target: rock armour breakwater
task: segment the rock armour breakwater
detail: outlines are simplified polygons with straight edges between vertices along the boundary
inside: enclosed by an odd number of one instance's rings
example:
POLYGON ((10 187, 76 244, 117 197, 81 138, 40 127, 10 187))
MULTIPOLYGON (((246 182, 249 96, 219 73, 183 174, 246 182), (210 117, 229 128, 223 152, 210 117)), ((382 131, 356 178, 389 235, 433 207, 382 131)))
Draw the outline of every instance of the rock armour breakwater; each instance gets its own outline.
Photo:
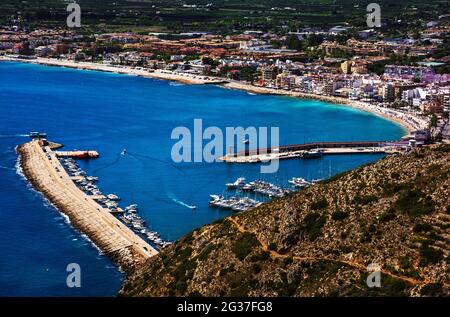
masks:
POLYGON ((21 160, 21 166, 26 177, 32 184, 34 188, 43 193, 45 197, 70 219, 72 225, 87 235, 97 246, 126 272, 130 273, 140 266, 149 258, 159 253, 127 227, 87 195, 77 188, 58 160, 54 152, 48 147, 43 147, 39 141, 35 140, 17 147, 21 160))

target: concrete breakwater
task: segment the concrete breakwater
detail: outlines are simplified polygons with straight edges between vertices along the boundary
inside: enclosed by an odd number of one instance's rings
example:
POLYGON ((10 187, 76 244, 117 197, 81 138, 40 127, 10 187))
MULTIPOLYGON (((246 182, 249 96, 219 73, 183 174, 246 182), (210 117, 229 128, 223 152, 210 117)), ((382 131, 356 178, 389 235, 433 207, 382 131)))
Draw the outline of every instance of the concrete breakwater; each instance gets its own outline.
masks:
POLYGON ((127 273, 132 272, 139 267, 149 258, 157 254, 156 250, 110 213, 108 209, 102 207, 94 200, 79 189, 73 182, 59 161, 54 151, 40 140, 34 140, 19 146, 17 150, 20 156, 23 173, 36 189, 44 194, 46 198, 62 212, 68 216, 73 226, 88 236, 98 247, 127 273))

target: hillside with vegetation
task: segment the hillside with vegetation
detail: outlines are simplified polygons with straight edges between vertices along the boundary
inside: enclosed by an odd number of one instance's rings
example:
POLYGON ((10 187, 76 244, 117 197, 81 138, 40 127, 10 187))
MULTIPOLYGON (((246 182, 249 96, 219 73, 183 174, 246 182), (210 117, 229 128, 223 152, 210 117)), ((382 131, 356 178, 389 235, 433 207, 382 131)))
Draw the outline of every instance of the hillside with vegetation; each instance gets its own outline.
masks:
MULTIPOLYGON (((311 26, 328 26, 345 23, 358 27, 366 27, 366 7, 373 0, 301 0, 174 0, 77 0, 82 10, 82 29, 87 32, 130 31, 140 32, 179 31, 207 31, 229 33, 252 29, 267 31, 295 31, 298 27, 311 26)), ((0 23, 24 24, 30 26, 65 26, 67 16, 66 7, 69 1, 63 0, 2 0, 0 4, 0 23)), ((435 18, 449 9, 448 1, 436 0, 427 1, 415 0, 381 0, 376 2, 382 6, 382 20, 388 23, 395 23, 396 30, 407 30, 416 27, 418 23, 435 18)))
POLYGON ((404 155, 387 157, 373 164, 361 167, 249 211, 237 214, 192 232, 148 261, 142 269, 126 281, 120 294, 124 296, 449 296, 450 158, 450 146, 441 145, 404 155), (381 288, 369 288, 366 283, 368 265, 373 262, 381 265, 381 288))

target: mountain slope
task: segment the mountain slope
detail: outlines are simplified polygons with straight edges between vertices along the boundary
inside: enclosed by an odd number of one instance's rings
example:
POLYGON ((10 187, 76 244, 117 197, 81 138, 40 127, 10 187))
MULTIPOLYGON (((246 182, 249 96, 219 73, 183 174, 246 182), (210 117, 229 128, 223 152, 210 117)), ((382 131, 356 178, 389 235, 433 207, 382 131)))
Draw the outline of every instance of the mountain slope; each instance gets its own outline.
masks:
POLYGON ((196 230, 173 245, 163 250, 159 256, 151 259, 142 270, 127 280, 120 294, 127 296, 371 296, 449 296, 449 288, 450 163, 450 146, 439 146, 431 149, 423 149, 407 155, 387 157, 378 162, 338 176, 289 196, 196 230), (381 266, 381 288, 369 288, 365 282, 368 275, 367 266, 374 261, 381 266))

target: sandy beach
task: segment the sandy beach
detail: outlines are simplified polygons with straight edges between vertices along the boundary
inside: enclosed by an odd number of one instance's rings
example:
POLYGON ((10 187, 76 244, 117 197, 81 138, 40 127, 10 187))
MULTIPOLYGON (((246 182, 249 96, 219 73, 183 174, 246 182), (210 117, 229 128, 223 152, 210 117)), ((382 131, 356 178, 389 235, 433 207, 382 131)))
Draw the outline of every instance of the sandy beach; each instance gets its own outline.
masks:
POLYGON ((253 93, 260 94, 282 95, 304 99, 312 99, 332 103, 337 105, 348 106, 380 116, 395 122, 405 128, 408 133, 425 128, 429 125, 427 122, 411 114, 407 114, 393 109, 383 108, 363 102, 340 97, 319 95, 285 90, 254 86, 249 84, 234 81, 220 85, 226 88, 233 89, 244 90, 253 93))
POLYGON ((348 106, 380 116, 399 124, 406 130, 404 134, 408 134, 413 131, 423 129, 428 127, 428 122, 412 114, 401 112, 393 109, 383 108, 364 102, 340 97, 319 95, 307 93, 255 86, 247 83, 227 80, 222 78, 216 77, 196 75, 187 73, 174 72, 165 70, 149 70, 141 68, 135 68, 127 66, 115 66, 103 64, 86 62, 78 62, 66 60, 45 58, 23 59, 7 56, 0 56, 0 61, 10 61, 30 63, 51 66, 100 71, 131 75, 164 80, 174 81, 186 84, 194 84, 198 85, 211 84, 218 85, 222 88, 242 90, 257 94, 262 94, 281 95, 305 99, 313 99, 344 106, 348 106))
POLYGON ((149 70, 141 68, 135 68, 128 66, 114 66, 105 64, 85 62, 78 62, 66 60, 45 58, 27 59, 22 59, 4 56, 0 56, 0 61, 8 61, 21 62, 41 65, 63 67, 86 70, 91 70, 138 76, 157 79, 175 81, 187 84, 195 84, 199 85, 210 84, 220 84, 226 81, 222 78, 218 78, 170 71, 164 70, 149 70))

